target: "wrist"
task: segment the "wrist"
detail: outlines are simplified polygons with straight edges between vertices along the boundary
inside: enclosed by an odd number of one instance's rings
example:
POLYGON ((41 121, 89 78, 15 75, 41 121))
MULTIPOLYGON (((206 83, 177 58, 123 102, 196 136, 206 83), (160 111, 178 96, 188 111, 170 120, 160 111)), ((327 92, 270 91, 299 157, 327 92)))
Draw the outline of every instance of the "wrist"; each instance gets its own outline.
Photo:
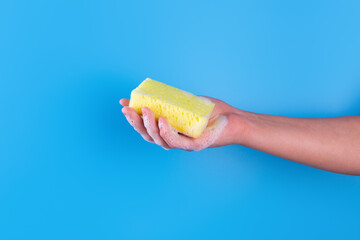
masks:
POLYGON ((228 122, 227 126, 225 130, 227 132, 227 136, 229 136, 228 140, 229 144, 246 145, 246 142, 249 136, 251 125, 249 120, 249 116, 251 113, 236 109, 237 110, 227 116, 228 118, 228 122))

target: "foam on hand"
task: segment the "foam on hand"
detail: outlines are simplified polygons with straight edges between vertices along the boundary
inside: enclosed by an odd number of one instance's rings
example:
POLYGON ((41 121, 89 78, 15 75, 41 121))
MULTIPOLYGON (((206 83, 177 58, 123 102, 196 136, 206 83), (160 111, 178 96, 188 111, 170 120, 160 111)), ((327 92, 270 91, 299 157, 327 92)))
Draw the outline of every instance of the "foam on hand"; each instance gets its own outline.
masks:
POLYGON ((147 107, 153 111, 157 121, 160 116, 165 117, 173 128, 185 135, 195 138, 198 138, 206 127, 210 116, 215 104, 206 98, 197 96, 190 93, 151 79, 147 78, 135 89, 131 92, 131 96, 129 106, 134 109, 140 114, 142 114, 142 108, 147 107))
POLYGON ((199 151, 212 146, 221 135, 225 129, 226 126, 228 122, 228 120, 226 116, 219 116, 210 124, 204 133, 205 136, 201 139, 193 149, 193 150, 198 151, 199 151))

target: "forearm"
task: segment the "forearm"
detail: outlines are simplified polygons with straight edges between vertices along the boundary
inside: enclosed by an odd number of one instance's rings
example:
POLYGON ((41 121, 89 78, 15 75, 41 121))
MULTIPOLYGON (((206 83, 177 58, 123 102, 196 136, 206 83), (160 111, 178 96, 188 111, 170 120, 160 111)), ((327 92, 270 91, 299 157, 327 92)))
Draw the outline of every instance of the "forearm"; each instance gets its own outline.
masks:
POLYGON ((360 116, 329 118, 315 119, 295 118, 269 115, 259 114, 241 111, 237 111, 231 117, 231 131, 234 136, 234 143, 239 144, 290 160, 322 169, 330 171, 349 174, 360 175, 360 116))

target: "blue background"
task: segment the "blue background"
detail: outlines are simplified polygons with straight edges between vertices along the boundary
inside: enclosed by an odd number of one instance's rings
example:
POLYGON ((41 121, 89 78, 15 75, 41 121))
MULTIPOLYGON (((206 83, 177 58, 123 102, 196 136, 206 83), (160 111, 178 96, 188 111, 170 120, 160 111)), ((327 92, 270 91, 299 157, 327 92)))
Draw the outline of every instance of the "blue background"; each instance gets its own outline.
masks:
POLYGON ((242 239, 360 239, 360 178, 332 173, 308 167, 240 146, 231 146, 190 153, 177 150, 167 151, 146 142, 127 124, 117 100, 123 97, 129 97, 130 91, 144 79, 150 77, 194 93, 216 97, 242 109, 263 113, 302 117, 325 117, 360 114, 360 1, 305 0, 301 1, 71 1, 2 1, 0 6, 0 239, 242 239))

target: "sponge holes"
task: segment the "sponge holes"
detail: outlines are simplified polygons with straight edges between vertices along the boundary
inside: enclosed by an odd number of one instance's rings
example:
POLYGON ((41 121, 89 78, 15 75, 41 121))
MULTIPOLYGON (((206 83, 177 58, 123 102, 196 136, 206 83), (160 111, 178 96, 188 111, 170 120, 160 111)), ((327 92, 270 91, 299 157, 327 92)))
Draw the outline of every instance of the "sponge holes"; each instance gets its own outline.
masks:
POLYGON ((175 119, 177 122, 179 120, 178 116, 174 114, 171 115, 172 119, 175 119))

